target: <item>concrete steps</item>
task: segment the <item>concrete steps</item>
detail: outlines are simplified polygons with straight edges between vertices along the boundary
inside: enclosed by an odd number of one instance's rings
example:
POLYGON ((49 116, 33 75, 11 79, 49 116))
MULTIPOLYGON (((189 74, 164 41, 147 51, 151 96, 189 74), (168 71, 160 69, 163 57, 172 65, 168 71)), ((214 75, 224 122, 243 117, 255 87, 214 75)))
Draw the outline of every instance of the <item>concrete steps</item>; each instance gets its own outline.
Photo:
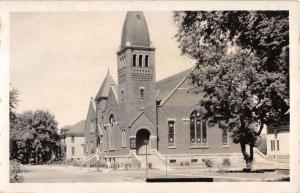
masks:
MULTIPOLYGON (((151 163, 152 163, 152 168, 163 170, 164 170, 166 166, 165 165, 164 159, 163 161, 155 152, 151 152, 153 153, 147 155, 147 160, 148 164, 151 163)), ((137 155, 138 159, 139 159, 141 164, 141 168, 146 168, 146 155, 137 155)))

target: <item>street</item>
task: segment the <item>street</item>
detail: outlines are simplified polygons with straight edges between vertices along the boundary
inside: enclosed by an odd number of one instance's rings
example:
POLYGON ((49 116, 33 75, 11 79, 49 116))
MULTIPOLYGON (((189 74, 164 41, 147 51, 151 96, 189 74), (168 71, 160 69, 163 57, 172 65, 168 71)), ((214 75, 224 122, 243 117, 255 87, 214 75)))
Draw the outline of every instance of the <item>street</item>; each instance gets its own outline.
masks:
MULTIPOLYGON (((116 170, 110 169, 102 169, 98 172, 96 168, 83 168, 70 166, 60 165, 23 165, 24 173, 23 172, 24 179, 24 183, 59 183, 63 182, 68 183, 68 182, 79 183, 83 183, 87 182, 91 183, 96 182, 144 182, 146 177, 144 169, 132 170, 128 170, 120 169, 116 170)), ((198 169, 192 169, 186 168, 184 169, 177 169, 168 171, 168 176, 181 177, 210 177, 214 178, 214 181, 276 181, 279 179, 288 177, 288 174, 279 173, 275 171, 276 172, 254 173, 222 173, 215 171, 210 171, 198 169)), ((148 177, 165 177, 165 171, 153 169, 148 170, 148 177)))

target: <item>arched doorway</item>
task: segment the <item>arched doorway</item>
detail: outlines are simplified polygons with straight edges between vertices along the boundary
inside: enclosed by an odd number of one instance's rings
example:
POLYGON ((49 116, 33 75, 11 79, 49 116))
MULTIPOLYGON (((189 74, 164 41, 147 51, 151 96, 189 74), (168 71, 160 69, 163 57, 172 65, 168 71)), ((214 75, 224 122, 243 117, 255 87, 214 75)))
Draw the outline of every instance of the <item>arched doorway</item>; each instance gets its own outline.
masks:
POLYGON ((140 129, 136 134, 136 150, 138 155, 145 154, 147 153, 148 154, 150 153, 151 146, 149 145, 151 144, 150 139, 150 132, 146 129, 140 129), (147 149, 147 152, 146 151, 147 149))

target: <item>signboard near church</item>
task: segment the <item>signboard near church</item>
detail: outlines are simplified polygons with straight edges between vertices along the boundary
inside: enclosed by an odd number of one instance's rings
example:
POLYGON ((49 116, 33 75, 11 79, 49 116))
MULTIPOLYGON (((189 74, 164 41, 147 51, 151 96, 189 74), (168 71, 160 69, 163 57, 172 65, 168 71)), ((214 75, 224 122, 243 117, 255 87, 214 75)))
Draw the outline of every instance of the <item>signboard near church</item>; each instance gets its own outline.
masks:
POLYGON ((136 138, 130 138, 130 149, 136 149, 136 138))

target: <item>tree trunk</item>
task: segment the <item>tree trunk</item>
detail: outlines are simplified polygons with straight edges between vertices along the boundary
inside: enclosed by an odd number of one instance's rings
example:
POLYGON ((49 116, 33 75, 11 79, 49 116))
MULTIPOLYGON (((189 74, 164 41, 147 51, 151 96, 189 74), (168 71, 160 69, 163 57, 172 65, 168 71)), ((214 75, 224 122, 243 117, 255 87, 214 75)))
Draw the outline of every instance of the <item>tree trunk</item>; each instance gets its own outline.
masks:
POLYGON ((250 159, 251 167, 252 169, 253 160, 254 156, 253 152, 254 144, 250 144, 250 159))
POLYGON ((246 168, 247 170, 251 170, 252 168, 253 160, 254 156, 253 152, 254 144, 250 144, 249 147, 250 145, 250 156, 249 154, 246 150, 246 144, 241 142, 240 144, 241 146, 241 150, 244 157, 244 159, 246 163, 246 168))

